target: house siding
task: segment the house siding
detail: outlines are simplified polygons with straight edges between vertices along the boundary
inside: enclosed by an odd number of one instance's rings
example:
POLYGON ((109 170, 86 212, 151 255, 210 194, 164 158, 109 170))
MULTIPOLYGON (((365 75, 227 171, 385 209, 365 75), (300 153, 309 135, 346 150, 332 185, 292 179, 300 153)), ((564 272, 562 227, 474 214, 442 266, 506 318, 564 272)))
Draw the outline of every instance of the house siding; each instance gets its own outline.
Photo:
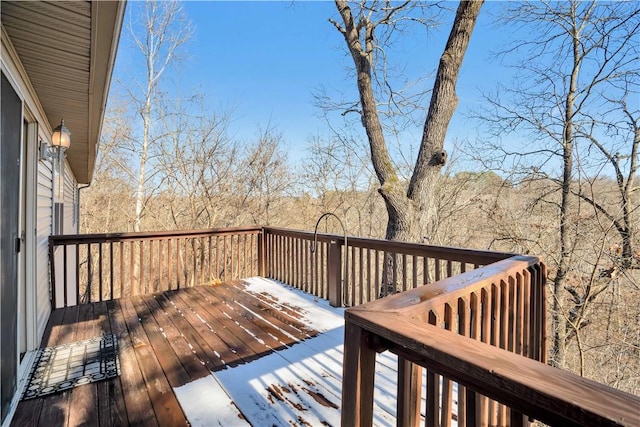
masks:
POLYGON ((78 199, 78 186, 75 178, 68 165, 65 165, 64 178, 64 234, 78 234, 78 222, 75 213, 77 208, 76 204, 78 199))
MULTIPOLYGON (((77 208, 76 205, 78 198, 78 187, 77 182, 68 164, 65 163, 64 175, 63 214, 63 234, 78 234, 78 224, 75 213, 77 208)), ((67 302, 72 305, 77 304, 76 279, 75 271, 76 269, 76 253, 74 246, 70 246, 56 249, 56 265, 63 265, 64 261, 63 255, 63 251, 67 249, 67 275, 66 279, 67 291, 67 302)), ((65 282, 64 270, 60 271, 56 271, 56 287, 63 290, 65 282)), ((59 307, 61 302, 56 301, 59 307)))
POLYGON ((37 198, 36 203, 37 207, 36 220, 37 227, 36 232, 36 246, 35 250, 36 262, 36 326, 38 339, 41 339, 49 316, 51 311, 49 281, 48 238, 52 230, 52 212, 53 174, 51 161, 39 161, 37 169, 37 198))

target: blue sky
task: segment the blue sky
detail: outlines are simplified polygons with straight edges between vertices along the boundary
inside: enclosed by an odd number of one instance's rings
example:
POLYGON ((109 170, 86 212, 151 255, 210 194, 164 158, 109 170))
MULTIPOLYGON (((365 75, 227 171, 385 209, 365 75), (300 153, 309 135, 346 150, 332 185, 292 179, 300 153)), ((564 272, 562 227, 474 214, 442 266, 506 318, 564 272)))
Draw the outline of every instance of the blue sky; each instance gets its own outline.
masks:
MULTIPOLYGON (((355 80, 350 75, 351 58, 346 56, 342 37, 328 21, 328 17, 336 17, 335 4, 329 1, 233 2, 184 2, 184 10, 194 29, 194 36, 184 48, 185 59, 171 77, 180 90, 203 93, 208 104, 215 108, 221 105, 235 105, 232 129, 237 137, 247 140, 254 135, 259 127, 265 127, 269 122, 281 131, 291 158, 295 160, 304 156, 307 140, 311 135, 328 134, 326 123, 313 103, 313 92, 321 86, 356 97, 355 80)), ((458 82, 459 105, 448 135, 448 141, 474 137, 475 130, 462 114, 478 103, 481 90, 491 89, 508 74, 508 70, 498 65, 490 53, 504 43, 503 35, 493 30, 491 13, 501 4, 488 2, 485 6, 475 30, 458 82)), ((429 75, 435 71, 450 28, 451 14, 438 31, 406 38, 398 48, 398 60, 416 75, 429 75)), ((135 52, 125 21, 115 72, 116 79, 125 80, 135 52)), ((144 4, 137 2, 129 2, 126 19, 144 4)))

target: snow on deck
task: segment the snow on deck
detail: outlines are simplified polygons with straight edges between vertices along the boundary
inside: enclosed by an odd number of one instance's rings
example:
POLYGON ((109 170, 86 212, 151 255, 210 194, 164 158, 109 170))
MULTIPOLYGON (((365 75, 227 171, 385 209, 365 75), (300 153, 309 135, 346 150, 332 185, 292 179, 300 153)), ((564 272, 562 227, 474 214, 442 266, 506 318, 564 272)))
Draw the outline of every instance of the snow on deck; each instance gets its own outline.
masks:
MULTIPOLYGON (((195 426, 241 426, 340 425, 344 326, 344 309, 331 307, 328 302, 277 282, 262 278, 246 279, 245 291, 257 295, 275 308, 282 309, 294 308, 303 323, 322 334, 277 351, 252 362, 213 373, 209 376, 173 389, 189 421, 195 426)), ((377 356, 374 402, 374 426, 396 425, 396 356, 389 353, 382 353, 377 356)))

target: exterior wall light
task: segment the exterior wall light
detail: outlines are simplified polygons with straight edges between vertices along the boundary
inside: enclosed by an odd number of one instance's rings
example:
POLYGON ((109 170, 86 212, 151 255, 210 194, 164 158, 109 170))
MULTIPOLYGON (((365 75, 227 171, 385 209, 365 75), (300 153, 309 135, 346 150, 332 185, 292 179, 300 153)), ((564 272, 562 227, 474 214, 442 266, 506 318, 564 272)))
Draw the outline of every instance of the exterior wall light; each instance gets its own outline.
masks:
POLYGON ((63 152, 70 147, 70 138, 71 134, 69 130, 64 123, 64 119, 62 119, 60 125, 53 130, 52 139, 52 147, 59 150, 63 152))
POLYGON ((60 125, 53 130, 51 141, 51 147, 49 148, 46 143, 41 143, 40 148, 40 160, 46 160, 56 158, 60 161, 63 157, 65 151, 70 147, 70 139, 71 133, 64 123, 64 119, 62 119, 60 125))

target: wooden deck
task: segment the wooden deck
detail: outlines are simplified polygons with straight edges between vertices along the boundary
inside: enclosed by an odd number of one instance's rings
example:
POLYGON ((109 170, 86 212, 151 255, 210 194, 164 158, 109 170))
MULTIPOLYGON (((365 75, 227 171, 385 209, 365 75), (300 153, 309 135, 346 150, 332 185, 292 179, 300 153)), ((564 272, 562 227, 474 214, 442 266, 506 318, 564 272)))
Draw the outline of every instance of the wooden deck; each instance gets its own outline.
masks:
MULTIPOLYGON (((17 426, 136 425, 160 425, 173 426, 190 424, 174 390, 223 369, 247 363, 317 335, 319 333, 303 323, 296 308, 277 305, 272 296, 246 292, 244 282, 234 282, 212 287, 198 287, 78 306, 55 310, 52 314, 42 343, 43 347, 60 345, 113 333, 119 337, 121 375, 116 378, 82 386, 56 394, 20 402, 12 424, 17 426)), ((237 423, 247 423, 236 409, 237 423)), ((217 420, 200 420, 202 424, 218 424, 217 420)))

